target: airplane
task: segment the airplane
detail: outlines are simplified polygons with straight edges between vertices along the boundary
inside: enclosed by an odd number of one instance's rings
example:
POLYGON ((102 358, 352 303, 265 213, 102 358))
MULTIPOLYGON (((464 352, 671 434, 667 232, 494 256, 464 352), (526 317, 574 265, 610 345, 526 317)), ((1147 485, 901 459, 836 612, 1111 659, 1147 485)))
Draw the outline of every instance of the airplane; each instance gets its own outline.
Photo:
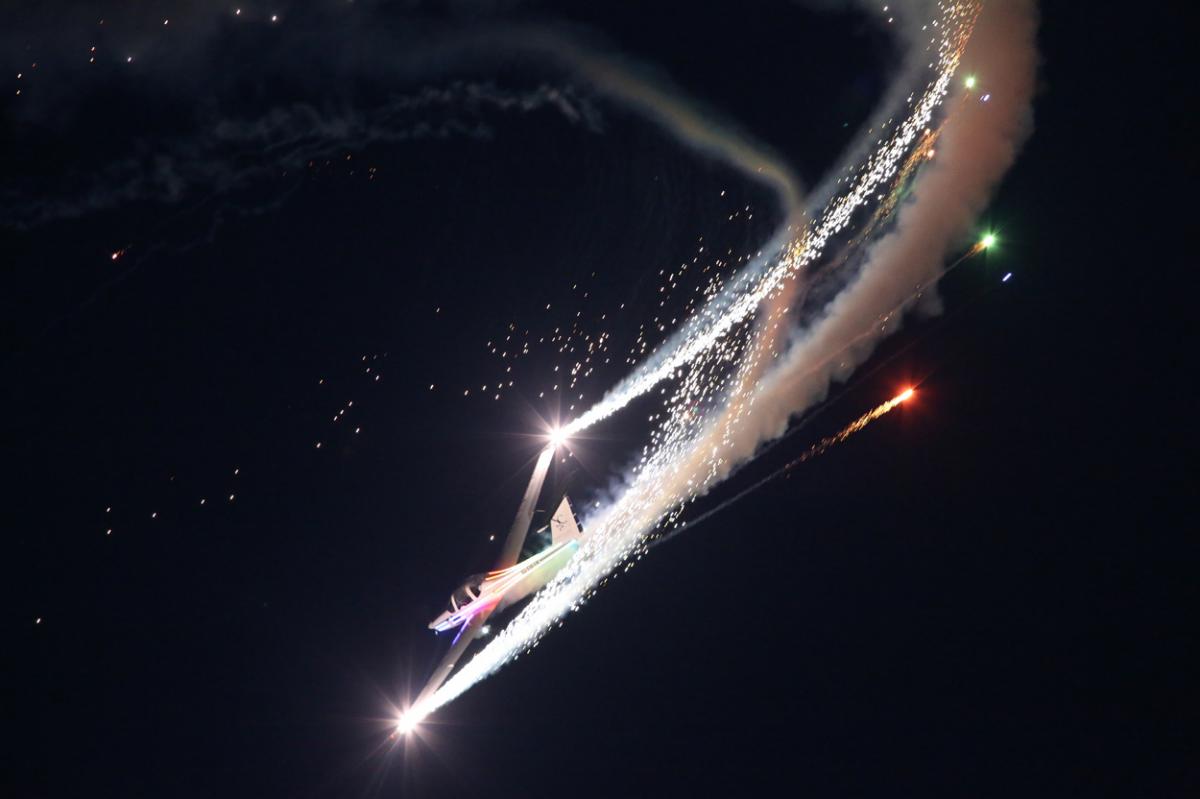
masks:
POLYGON ((457 633, 448 651, 412 705, 411 718, 420 718, 415 712, 446 680, 472 641, 482 635, 488 617, 539 591, 560 571, 579 549, 582 535, 568 499, 565 495, 549 521, 550 545, 521 561, 520 556, 550 464, 561 441, 555 436, 540 455, 501 553, 491 571, 470 576, 451 595, 445 610, 429 623, 428 627, 440 634, 457 629, 457 633))

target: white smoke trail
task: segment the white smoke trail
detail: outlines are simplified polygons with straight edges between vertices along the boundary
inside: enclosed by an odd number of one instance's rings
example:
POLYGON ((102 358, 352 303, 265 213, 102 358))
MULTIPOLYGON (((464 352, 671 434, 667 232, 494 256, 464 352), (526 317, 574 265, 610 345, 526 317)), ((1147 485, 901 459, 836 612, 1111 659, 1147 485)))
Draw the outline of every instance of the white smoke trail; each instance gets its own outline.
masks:
POLYGON ((703 318, 692 327, 692 334, 571 425, 577 431, 611 414, 664 377, 679 379, 664 419, 621 495, 587 519, 588 534, 577 556, 527 607, 415 713, 426 715, 532 647, 568 612, 579 607, 617 567, 631 568, 645 551, 647 536, 661 525, 674 523, 685 504, 709 489, 763 442, 784 432, 789 419, 823 395, 832 380, 843 377, 867 356, 876 341, 897 327, 901 310, 939 273, 944 252, 964 233, 996 180, 1007 168, 1024 133, 1034 71, 1032 3, 1027 0, 1005 0, 989 6, 978 19, 979 3, 942 3, 928 24, 931 78, 923 88, 903 98, 899 124, 890 124, 858 167, 840 171, 829 201, 786 254, 722 308, 720 315, 703 318), (901 208, 895 229, 871 246, 865 266, 815 321, 789 343, 784 325, 803 267, 814 263, 830 241, 887 188, 928 128, 963 60, 985 77, 988 103, 974 96, 963 99, 940 127, 936 160, 917 174, 912 200, 901 208))
POLYGON ((703 113, 696 103, 686 99, 681 92, 636 71, 631 66, 583 46, 575 39, 564 39, 546 30, 521 32, 517 40, 521 49, 560 61, 585 78, 596 88, 657 123, 692 148, 720 159, 744 174, 769 186, 776 194, 785 218, 790 220, 802 210, 803 195, 799 179, 783 160, 742 132, 733 130, 729 123, 710 113, 703 113))
MULTIPOLYGON (((723 118, 704 109, 695 101, 638 65, 610 56, 578 39, 565 37, 553 29, 521 29, 489 33, 486 46, 538 56, 561 63, 582 77, 598 90, 645 117, 671 134, 682 144, 725 163, 745 176, 770 188, 778 203, 782 221, 771 238, 741 272, 742 281, 759 274, 780 257, 789 243, 793 232, 801 224, 805 210, 803 189, 800 179, 783 159, 723 118)), ((726 292, 710 300, 708 314, 715 315, 718 308, 727 304, 735 292, 726 292)), ((585 426, 575 422, 565 432, 577 432, 585 426)), ((674 340, 683 339, 682 331, 674 340)))

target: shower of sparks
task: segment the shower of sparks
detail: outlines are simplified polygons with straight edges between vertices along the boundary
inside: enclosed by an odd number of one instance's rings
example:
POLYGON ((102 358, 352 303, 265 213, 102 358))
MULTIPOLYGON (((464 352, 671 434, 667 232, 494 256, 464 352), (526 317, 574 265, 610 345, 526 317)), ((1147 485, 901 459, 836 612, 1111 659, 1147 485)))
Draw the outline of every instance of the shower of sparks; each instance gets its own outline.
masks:
MULTIPOLYGON (((547 356, 559 361, 549 375, 541 374, 537 387, 522 386, 525 395, 559 400, 569 414, 584 405, 587 383, 606 375, 606 367, 636 367, 653 352, 656 340, 674 330, 681 320, 687 320, 725 288, 728 272, 761 259, 762 251, 738 255, 731 247, 718 252, 700 235, 693 256, 674 267, 660 269, 654 316, 629 329, 635 338, 623 354, 615 344, 614 330, 631 312, 624 303, 608 308, 594 307, 593 287, 598 276, 597 271, 570 284, 573 304, 547 303, 543 310, 550 321, 525 325, 511 320, 495 338, 487 340, 484 348, 497 359, 498 374, 485 384, 463 385, 460 397, 497 401, 515 395, 514 388, 525 381, 518 368, 523 360, 544 361, 547 356), (668 311, 670 302, 681 304, 668 311)), ((746 223, 754 218, 753 206, 744 204, 726 215, 728 224, 746 223)), ((435 306, 434 315, 442 314, 443 306, 435 306)))
POLYGON ((834 445, 841 443, 913 397, 915 393, 914 389, 908 388, 903 392, 859 417, 836 434, 823 439, 798 458, 795 462, 802 462, 822 454, 834 445))
MULTIPOLYGON (((859 245, 890 210, 908 172, 932 158, 938 128, 934 116, 945 98, 980 9, 980 3, 942 1, 924 30, 931 32, 927 84, 904 99, 898 113, 878 127, 878 134, 864 158, 834 181, 831 199, 807 213, 807 222, 786 221, 790 242, 751 262, 681 324, 678 331, 609 394, 560 430, 564 436, 574 435, 611 416, 662 383, 663 408, 646 417, 653 430, 622 491, 583 521, 587 533, 577 554, 539 594, 471 660, 463 666, 422 707, 409 709, 402 726, 407 729, 493 672, 537 646, 543 636, 611 579, 634 567, 647 551, 656 531, 678 528, 682 511, 727 475, 738 457, 735 446, 763 388, 792 328, 790 312, 805 298, 801 278, 812 279, 829 247, 847 245, 843 233, 855 233, 848 244, 859 245)), ((821 452, 866 426, 912 396, 911 389, 883 404, 816 446, 821 452)), ((886 325, 890 316, 875 321, 886 325)))

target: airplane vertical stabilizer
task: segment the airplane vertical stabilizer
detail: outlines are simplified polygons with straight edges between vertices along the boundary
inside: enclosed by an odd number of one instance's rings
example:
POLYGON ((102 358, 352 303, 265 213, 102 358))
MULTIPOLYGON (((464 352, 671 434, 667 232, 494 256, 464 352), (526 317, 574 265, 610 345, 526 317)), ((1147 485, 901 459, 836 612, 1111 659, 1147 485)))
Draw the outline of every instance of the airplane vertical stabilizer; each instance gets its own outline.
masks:
POLYGON ((582 535, 568 500, 565 496, 552 517, 550 523, 552 546, 568 541, 581 539, 582 535))

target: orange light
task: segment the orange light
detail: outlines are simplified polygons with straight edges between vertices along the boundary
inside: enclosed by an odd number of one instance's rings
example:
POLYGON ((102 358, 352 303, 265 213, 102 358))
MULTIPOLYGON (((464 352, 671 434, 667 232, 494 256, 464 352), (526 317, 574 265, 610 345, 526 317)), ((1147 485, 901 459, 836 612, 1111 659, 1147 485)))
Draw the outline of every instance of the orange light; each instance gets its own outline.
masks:
POLYGON ((915 394, 915 390, 912 388, 908 388, 895 398, 900 402, 904 402, 911 398, 915 394))

